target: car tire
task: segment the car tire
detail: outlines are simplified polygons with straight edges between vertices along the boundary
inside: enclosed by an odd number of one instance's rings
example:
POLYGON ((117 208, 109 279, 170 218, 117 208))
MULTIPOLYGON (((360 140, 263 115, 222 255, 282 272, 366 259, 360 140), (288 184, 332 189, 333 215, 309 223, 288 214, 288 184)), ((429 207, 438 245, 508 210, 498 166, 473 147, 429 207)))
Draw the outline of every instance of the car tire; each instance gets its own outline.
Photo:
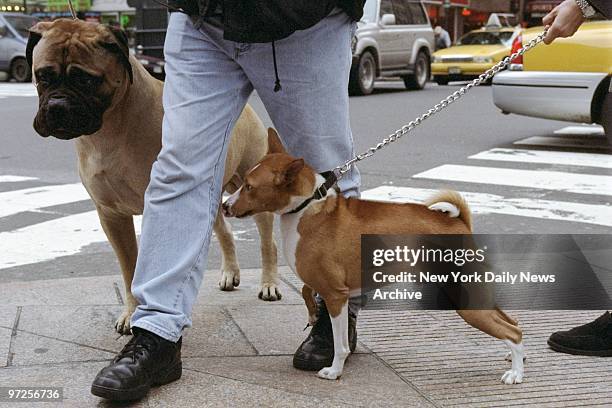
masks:
POLYGON ((412 90, 420 90, 424 88, 426 84, 429 79, 431 70, 429 58, 424 51, 419 51, 415 60, 414 69, 414 73, 410 75, 402 77, 406 88, 412 90))
POLYGON ((605 96, 603 102, 601 114, 601 125, 603 126, 605 135, 606 135, 609 144, 612 145, 612 92, 608 91, 605 96))
POLYGON ((435 76, 434 79, 435 82, 439 85, 448 85, 449 81, 448 77, 435 76))
POLYGON ((27 82, 31 81, 32 74, 30 67, 25 58, 15 58, 11 64, 10 69, 10 76, 18 82, 27 82))
POLYGON ((367 95, 371 94, 374 88, 374 84, 376 77, 377 67, 376 61, 373 55, 370 51, 364 51, 360 56, 356 64, 354 64, 351 68, 349 80, 349 91, 351 95, 367 95))

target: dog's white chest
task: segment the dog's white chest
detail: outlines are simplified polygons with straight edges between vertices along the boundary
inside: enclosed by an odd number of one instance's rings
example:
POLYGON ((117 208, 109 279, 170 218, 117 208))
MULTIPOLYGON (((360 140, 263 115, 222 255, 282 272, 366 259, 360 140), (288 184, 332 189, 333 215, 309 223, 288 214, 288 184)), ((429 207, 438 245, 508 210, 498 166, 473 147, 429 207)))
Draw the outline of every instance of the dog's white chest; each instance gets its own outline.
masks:
POLYGON ((300 237, 299 233, 297 228, 302 215, 300 212, 296 214, 288 214, 281 216, 281 234, 283 253, 287 263, 295 274, 297 275, 296 264, 296 255, 297 247, 300 237))

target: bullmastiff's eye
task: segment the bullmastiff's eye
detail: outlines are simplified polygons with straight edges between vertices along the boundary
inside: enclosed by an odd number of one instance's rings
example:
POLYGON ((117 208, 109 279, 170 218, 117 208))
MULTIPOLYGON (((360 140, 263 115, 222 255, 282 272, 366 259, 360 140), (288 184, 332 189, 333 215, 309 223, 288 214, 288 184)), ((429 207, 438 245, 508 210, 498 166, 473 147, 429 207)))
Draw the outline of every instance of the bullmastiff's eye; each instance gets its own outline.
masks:
POLYGON ((46 70, 41 70, 36 73, 37 82, 40 84, 44 85, 48 85, 52 83, 56 80, 57 76, 55 72, 54 71, 46 70))
POLYGON ((89 89, 93 88, 99 85, 102 81, 102 77, 95 76, 80 70, 73 70, 70 76, 73 83, 80 88, 89 89))

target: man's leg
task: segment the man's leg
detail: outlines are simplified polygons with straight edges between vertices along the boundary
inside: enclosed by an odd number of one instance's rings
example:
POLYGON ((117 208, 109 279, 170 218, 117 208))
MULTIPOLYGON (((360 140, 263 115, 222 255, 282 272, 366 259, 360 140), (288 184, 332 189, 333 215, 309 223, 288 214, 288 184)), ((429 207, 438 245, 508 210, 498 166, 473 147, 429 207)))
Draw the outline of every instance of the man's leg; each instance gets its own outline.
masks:
MULTIPOLYGON (((336 9, 325 19, 309 29, 296 32, 285 39, 275 42, 277 64, 281 87, 280 91, 274 93, 275 75, 271 44, 254 44, 239 62, 250 79, 262 100, 289 153, 302 158, 318 171, 330 170, 354 156, 354 148, 349 119, 348 80, 352 57, 350 44, 354 33, 354 24, 344 12, 336 9)), ((329 318, 324 306, 320 304, 320 319, 294 357, 294 365, 299 368, 315 370, 328 366, 333 356, 333 340, 329 318)), ((338 184, 344 196, 355 196, 359 195, 360 177, 357 169, 353 168, 338 184)), ((349 303, 351 349, 354 350, 356 339, 356 319, 361 303, 361 297, 353 297, 349 303)))
MULTIPOLYGON (((281 90, 274 93, 275 76, 271 44, 253 44, 251 49, 242 59, 238 59, 262 100, 289 153, 301 157, 318 171, 330 170, 354 156, 354 148, 349 119, 348 81, 352 58, 351 43, 355 25, 344 12, 336 9, 328 17, 309 29, 295 32, 288 38, 275 42, 277 64, 281 90)), ((358 170, 354 167, 338 184, 345 197, 359 195, 360 178, 358 170)))
POLYGON ((170 341, 177 341, 181 335, 182 329, 191 325, 191 312, 202 278, 202 270, 205 265, 212 228, 219 206, 225 161, 230 133, 247 100, 252 88, 244 73, 228 54, 230 50, 223 48, 222 32, 204 24, 202 32, 194 28, 190 19, 182 13, 172 13, 165 47, 166 67, 166 80, 164 88, 164 112, 162 149, 152 169, 150 182, 145 195, 145 205, 139 254, 132 289, 139 304, 132 318, 132 326, 149 330, 170 341))
POLYGON ((163 96, 164 114, 162 137, 162 149, 152 169, 150 183, 146 191, 142 232, 132 291, 139 304, 130 322, 135 335, 109 366, 101 370, 92 384, 92 394, 114 400, 129 400, 143 397, 152 385, 160 385, 179 379, 183 370, 180 355, 182 329, 191 324, 191 311, 201 282, 213 225, 220 201, 225 160, 231 131, 253 88, 241 68, 231 58, 230 44, 222 40, 220 31, 206 25, 199 30, 194 28, 190 19, 182 13, 171 13, 164 50, 166 59, 166 79, 163 96))

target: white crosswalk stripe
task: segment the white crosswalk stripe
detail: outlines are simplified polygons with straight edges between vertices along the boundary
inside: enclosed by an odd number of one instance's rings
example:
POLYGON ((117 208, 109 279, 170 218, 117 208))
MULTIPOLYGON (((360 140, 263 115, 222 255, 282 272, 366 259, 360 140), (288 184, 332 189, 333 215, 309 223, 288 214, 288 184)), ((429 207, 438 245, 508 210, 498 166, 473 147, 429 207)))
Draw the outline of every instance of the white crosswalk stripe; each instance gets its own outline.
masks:
POLYGON ((471 159, 477 159, 495 161, 502 161, 532 163, 553 164, 559 165, 593 167, 612 169, 612 155, 606 154, 582 153, 554 151, 499 148, 489 150, 468 157, 471 159))
MULTIPOLYGON (((465 192, 460 192, 469 204, 473 214, 498 214, 538 218, 551 220, 570 221, 607 226, 612 227, 612 206, 595 205, 569 202, 521 198, 509 198, 493 194, 465 192)), ((434 189, 423 189, 404 187, 382 186, 362 192, 362 198, 375 201, 385 201, 403 203, 421 203, 438 191, 434 189)))
POLYGON ((33 84, 29 83, 4 83, 0 85, 0 98, 16 97, 32 97, 37 96, 37 91, 33 84))
MULTIPOLYGON (((0 258, 0 269, 47 261, 59 257, 77 254, 86 246, 93 243, 106 241, 106 237, 101 227, 96 210, 83 213, 67 216, 7 232, 0 232, 0 244, 3 254, 0 258)), ((134 217, 135 228, 140 234, 141 217, 134 217)))
POLYGON ((64 204, 89 199, 89 195, 81 183, 37 187, 0 193, 0 217, 4 217, 26 211, 34 211, 41 208, 64 204))
POLYGON ((415 175, 414 178, 433 179, 460 182, 488 184, 507 186, 521 187, 586 194, 612 195, 612 176, 608 176, 588 174, 580 174, 565 172, 537 170, 525 170, 479 166, 471 166, 446 164, 415 175))
POLYGON ((37 178, 31 177, 18 176, 8 175, 0 175, 0 183, 6 183, 17 182, 28 181, 37 180, 37 178))

